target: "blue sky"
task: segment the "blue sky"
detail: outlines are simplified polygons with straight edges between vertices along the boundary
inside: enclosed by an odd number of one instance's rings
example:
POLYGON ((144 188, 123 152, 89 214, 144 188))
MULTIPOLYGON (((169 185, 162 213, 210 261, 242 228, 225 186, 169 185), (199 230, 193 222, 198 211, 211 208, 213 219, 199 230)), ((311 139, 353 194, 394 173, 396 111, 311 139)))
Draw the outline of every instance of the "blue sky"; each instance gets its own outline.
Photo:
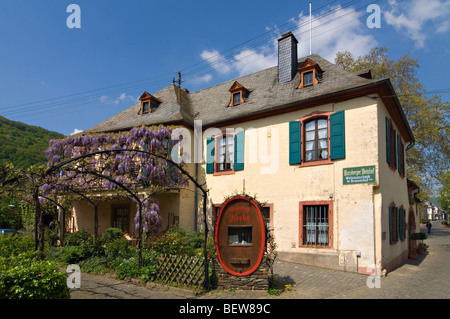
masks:
MULTIPOLYGON (((39 126, 68 135, 77 130, 87 129, 137 102, 140 95, 145 91, 153 93, 170 84, 180 70, 182 75, 182 87, 193 91, 276 65, 276 38, 288 31, 293 31, 299 41, 299 56, 309 55, 309 1, 289 0, 265 1, 260 0, 220 1, 69 0, 1 0, 0 5, 0 115, 9 119, 39 126), (66 9, 72 3, 80 7, 80 28, 68 28, 67 19, 73 12, 66 9)), ((390 57, 396 59, 407 53, 419 60, 418 77, 428 91, 442 90, 442 100, 448 101, 450 96, 448 76, 450 69, 448 58, 450 51, 450 0, 374 0, 350 1, 312 0, 312 51, 333 62, 337 51, 348 50, 357 56, 367 53, 374 46, 386 46, 390 51, 390 57), (381 28, 368 28, 367 18, 372 14, 366 10, 371 3, 380 7, 381 28)))

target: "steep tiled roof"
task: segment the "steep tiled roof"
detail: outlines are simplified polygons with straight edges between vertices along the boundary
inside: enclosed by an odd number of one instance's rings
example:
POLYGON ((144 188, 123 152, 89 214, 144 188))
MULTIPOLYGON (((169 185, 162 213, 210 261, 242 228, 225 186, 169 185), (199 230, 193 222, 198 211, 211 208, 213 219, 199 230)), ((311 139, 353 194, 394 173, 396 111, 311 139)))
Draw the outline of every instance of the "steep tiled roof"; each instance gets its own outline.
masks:
POLYGON ((202 126, 211 125, 229 120, 238 120, 239 118, 282 108, 292 104, 342 92, 376 83, 376 81, 359 76, 355 73, 347 72, 316 54, 299 59, 299 66, 307 58, 317 63, 323 71, 318 85, 297 89, 300 82, 300 75, 298 71, 293 80, 285 83, 279 83, 277 66, 224 82, 195 92, 187 93, 172 84, 153 94, 162 103, 150 113, 139 115, 140 103, 136 104, 89 129, 83 133, 88 133, 127 130, 133 127, 144 125, 169 124, 174 123, 179 124, 184 123, 192 127, 194 120, 202 120, 202 126), (243 86, 250 91, 248 98, 244 104, 228 107, 231 96, 229 90, 236 80, 243 86))
POLYGON ((139 114, 140 108, 141 106, 139 102, 121 112, 83 132, 85 133, 94 133, 126 130, 143 125, 169 124, 184 121, 188 123, 193 122, 192 109, 189 104, 189 98, 186 93, 174 85, 170 85, 151 95, 155 96, 161 103, 157 108, 153 109, 151 113, 139 114), (181 103, 178 103, 178 94, 180 94, 181 99, 181 103))

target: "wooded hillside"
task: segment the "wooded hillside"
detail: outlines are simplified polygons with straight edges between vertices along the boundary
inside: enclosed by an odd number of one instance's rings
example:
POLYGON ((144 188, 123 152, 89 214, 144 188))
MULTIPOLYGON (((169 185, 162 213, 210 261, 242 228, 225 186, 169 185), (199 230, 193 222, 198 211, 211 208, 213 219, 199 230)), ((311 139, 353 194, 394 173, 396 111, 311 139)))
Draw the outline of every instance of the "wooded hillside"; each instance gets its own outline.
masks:
POLYGON ((12 121, 0 116, 0 162, 4 162, 4 161, 13 163, 15 168, 22 169, 35 164, 46 164, 47 162, 44 151, 48 148, 48 142, 52 139, 59 139, 64 137, 64 135, 56 132, 49 131, 43 128, 35 126, 31 126, 20 122, 12 121))

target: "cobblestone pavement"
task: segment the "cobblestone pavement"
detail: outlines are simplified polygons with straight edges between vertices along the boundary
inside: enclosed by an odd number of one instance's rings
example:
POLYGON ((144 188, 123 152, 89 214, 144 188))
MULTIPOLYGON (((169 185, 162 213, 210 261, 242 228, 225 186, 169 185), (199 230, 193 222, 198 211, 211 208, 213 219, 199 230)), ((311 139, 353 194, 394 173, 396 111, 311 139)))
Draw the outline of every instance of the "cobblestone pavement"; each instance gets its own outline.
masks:
MULTIPOLYGON (((428 251, 414 260, 408 260, 406 264, 392 271, 385 276, 380 278, 380 288, 368 288, 367 281, 369 276, 360 274, 278 261, 274 266, 275 277, 281 287, 287 284, 292 285, 292 290, 283 292, 280 296, 269 295, 265 292, 252 292, 238 291, 232 292, 224 291, 218 292, 214 291, 200 297, 223 299, 230 298, 243 299, 247 298, 308 299, 418 299, 431 298, 435 299, 450 298, 450 228, 441 225, 439 221, 434 221, 431 232, 425 242, 429 245, 428 251)), ((421 227, 421 232, 426 232, 425 227, 421 227)))
POLYGON ((71 299, 177 299, 186 298, 187 294, 180 290, 180 293, 174 292, 174 290, 166 287, 148 287, 139 285, 105 276, 98 276, 82 273, 81 276, 81 288, 72 290, 71 293, 71 299))
MULTIPOLYGON (((371 299, 402 299, 415 298, 420 299, 431 298, 435 299, 450 298, 450 228, 441 225, 439 221, 435 221, 426 242, 429 246, 428 251, 414 260, 410 260, 404 265, 389 273, 384 277, 380 278, 380 288, 368 288, 367 283, 369 276, 365 275, 279 261, 274 266, 275 278, 280 289, 289 284, 293 288, 289 291, 285 291, 278 295, 271 295, 266 291, 224 290, 220 291, 216 290, 201 295, 197 295, 183 289, 169 288, 155 285, 148 287, 141 286, 107 277, 82 274, 82 288, 71 292, 72 299, 211 299, 371 299)), ((425 227, 420 230, 426 232, 425 227)))

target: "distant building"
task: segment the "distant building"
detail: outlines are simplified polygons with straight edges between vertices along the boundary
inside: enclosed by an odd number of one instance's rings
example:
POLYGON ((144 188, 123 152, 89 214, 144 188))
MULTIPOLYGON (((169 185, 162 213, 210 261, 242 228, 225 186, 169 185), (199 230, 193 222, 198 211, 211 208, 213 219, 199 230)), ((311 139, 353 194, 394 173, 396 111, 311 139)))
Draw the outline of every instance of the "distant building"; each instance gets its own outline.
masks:
POLYGON ((437 220, 443 220, 447 219, 446 216, 445 212, 440 206, 436 199, 430 199, 432 200, 426 202, 425 204, 427 213, 427 219, 432 221, 437 220))

